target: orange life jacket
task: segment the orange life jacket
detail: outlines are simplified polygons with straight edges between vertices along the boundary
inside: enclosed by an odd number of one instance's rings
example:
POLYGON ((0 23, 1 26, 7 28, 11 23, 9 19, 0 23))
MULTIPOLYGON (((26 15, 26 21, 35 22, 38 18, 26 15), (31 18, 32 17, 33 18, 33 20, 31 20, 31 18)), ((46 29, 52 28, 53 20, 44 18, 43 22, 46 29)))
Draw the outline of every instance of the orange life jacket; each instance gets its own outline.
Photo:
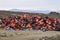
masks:
POLYGON ((57 24, 57 21, 55 19, 54 24, 57 24))
POLYGON ((51 30, 52 26, 48 26, 48 29, 51 30))
POLYGON ((56 24, 53 24, 54 28, 56 27, 56 24))
POLYGON ((30 24, 28 24, 28 28, 32 28, 30 24))
POLYGON ((38 24, 43 25, 43 22, 41 21, 38 22, 40 23, 38 24))
POLYGON ((14 20, 9 21, 12 23, 14 23, 14 20))
POLYGON ((11 25, 14 29, 15 27, 15 23, 11 23, 11 25))
POLYGON ((49 20, 46 20, 47 25, 49 22, 49 20))

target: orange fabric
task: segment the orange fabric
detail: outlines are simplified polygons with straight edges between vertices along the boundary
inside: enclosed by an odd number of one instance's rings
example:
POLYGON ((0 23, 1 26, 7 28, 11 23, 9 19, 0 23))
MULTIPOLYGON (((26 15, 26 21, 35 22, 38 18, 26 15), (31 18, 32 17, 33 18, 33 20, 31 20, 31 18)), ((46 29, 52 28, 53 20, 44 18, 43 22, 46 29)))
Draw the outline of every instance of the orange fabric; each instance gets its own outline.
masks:
POLYGON ((6 28, 6 25, 4 24, 1 25, 3 26, 1 27, 6 28))
POLYGON ((12 23, 14 23, 14 20, 9 21, 12 23))
POLYGON ((46 20, 46 23, 49 23, 49 20, 46 20))
POLYGON ((52 26, 48 26, 48 29, 51 30, 52 26))
POLYGON ((19 28, 16 28, 16 30, 19 30, 19 28))
POLYGON ((57 24, 57 21, 55 19, 54 24, 57 24))
POLYGON ((15 23, 11 23, 11 26, 15 28, 15 23))
POLYGON ((30 24, 28 24, 28 28, 32 28, 30 24))
POLYGON ((43 22, 41 21, 38 22, 40 23, 38 24, 43 25, 43 22))
POLYGON ((53 24, 54 27, 57 27, 55 26, 57 25, 53 24))

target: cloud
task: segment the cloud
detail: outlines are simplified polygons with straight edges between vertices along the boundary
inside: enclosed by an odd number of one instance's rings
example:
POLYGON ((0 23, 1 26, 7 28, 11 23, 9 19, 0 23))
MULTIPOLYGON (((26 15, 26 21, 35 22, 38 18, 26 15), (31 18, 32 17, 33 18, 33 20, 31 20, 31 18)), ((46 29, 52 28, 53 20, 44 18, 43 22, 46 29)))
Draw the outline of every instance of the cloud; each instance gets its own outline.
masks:
POLYGON ((20 9, 24 9, 37 10, 41 10, 39 9, 46 10, 59 10, 60 8, 60 0, 0 0, 0 9, 15 9, 13 8, 17 9, 16 8, 20 9))

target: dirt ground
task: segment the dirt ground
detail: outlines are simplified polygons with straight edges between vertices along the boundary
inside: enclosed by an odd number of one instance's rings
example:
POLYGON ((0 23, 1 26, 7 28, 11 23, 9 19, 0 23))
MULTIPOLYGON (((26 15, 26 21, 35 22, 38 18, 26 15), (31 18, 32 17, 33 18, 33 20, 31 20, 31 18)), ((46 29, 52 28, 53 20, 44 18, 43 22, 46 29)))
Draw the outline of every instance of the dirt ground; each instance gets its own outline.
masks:
POLYGON ((49 37, 53 37, 51 36, 56 37, 58 35, 60 35, 60 32, 56 31, 48 31, 44 32, 35 30, 36 31, 32 30, 29 30, 31 31, 27 30, 21 31, 22 30, 16 31, 18 30, 0 30, 0 40, 38 40, 43 37, 47 37, 45 36, 49 37))

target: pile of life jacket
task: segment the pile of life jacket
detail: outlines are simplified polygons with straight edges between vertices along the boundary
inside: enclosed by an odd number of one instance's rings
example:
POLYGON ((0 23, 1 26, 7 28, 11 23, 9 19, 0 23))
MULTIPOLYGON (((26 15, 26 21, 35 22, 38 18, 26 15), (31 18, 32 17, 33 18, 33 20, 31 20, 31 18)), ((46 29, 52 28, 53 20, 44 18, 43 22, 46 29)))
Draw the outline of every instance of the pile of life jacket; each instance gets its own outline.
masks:
POLYGON ((37 15, 33 15, 32 17, 32 15, 24 14, 23 15, 13 16, 9 16, 0 18, 0 27, 4 29, 10 30, 14 29, 12 30, 22 30, 26 29, 39 30, 48 30, 46 31, 51 30, 60 30, 60 19, 49 17, 51 16, 46 16, 42 17, 37 15))

